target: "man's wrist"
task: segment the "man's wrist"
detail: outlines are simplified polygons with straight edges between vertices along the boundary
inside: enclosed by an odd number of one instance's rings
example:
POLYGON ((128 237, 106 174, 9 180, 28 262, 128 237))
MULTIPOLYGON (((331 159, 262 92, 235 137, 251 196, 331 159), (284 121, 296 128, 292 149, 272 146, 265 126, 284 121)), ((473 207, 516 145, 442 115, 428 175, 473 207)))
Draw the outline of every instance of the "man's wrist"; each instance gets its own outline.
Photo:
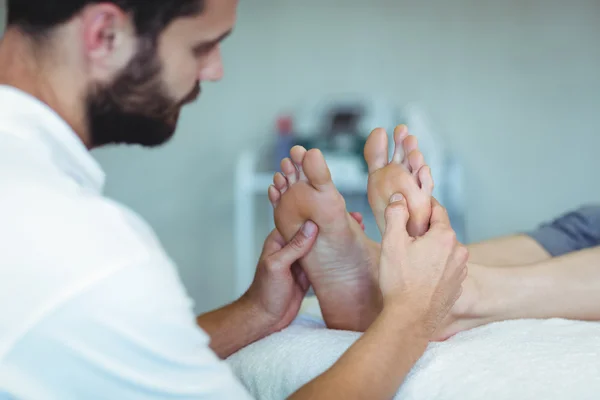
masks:
POLYGON ((261 336, 257 340, 261 339, 273 333, 277 322, 273 315, 269 314, 262 305, 246 292, 234 304, 239 310, 239 312, 247 317, 248 321, 247 323, 252 325, 252 329, 256 334, 261 336))
POLYGON ((197 317, 197 323, 211 338, 211 348, 223 359, 238 351, 242 348, 267 336, 272 332, 273 321, 267 317, 253 301, 245 295, 237 300, 220 309, 201 315, 197 317))
POLYGON ((428 322, 425 314, 421 307, 411 307, 408 302, 392 302, 385 304, 379 318, 383 319, 389 327, 392 325, 395 329, 404 334, 408 333, 415 338, 428 343, 432 335, 431 330, 431 326, 428 322))

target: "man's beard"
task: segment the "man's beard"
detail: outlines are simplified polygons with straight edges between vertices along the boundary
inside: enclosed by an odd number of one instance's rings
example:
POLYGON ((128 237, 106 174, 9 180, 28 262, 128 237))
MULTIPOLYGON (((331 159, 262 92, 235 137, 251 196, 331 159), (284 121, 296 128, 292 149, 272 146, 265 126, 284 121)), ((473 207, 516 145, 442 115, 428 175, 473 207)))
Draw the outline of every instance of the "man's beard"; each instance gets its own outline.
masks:
POLYGON ((110 83, 106 85, 97 85, 87 96, 87 112, 88 126, 92 146, 96 147, 108 144, 136 144, 149 147, 158 146, 168 141, 174 134, 182 106, 196 99, 200 93, 199 83, 183 100, 177 101, 169 96, 161 78, 162 67, 153 43, 149 41, 143 41, 143 46, 120 74, 110 83))

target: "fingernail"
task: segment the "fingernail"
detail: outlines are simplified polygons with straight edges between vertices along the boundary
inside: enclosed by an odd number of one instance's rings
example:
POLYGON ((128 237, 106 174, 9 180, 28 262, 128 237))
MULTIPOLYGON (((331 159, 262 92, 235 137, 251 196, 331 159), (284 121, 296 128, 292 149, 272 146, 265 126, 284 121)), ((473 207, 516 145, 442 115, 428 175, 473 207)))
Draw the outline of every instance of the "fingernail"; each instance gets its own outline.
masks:
POLYGON ((395 194, 393 194, 390 199, 390 203, 398 202, 403 200, 403 196, 401 194, 397 193, 395 194))
POLYGON ((315 223, 311 221, 307 221, 304 225, 302 229, 303 234, 307 237, 311 237, 316 233, 317 229, 317 227, 315 223))

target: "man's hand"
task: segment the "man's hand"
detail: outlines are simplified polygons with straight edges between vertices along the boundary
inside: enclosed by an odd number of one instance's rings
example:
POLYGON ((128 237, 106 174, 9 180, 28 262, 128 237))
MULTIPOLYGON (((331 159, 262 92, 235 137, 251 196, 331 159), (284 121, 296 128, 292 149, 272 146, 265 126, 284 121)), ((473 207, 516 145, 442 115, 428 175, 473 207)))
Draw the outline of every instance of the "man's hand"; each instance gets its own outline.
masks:
POLYGON ((459 295, 462 282, 466 274, 466 261, 468 254, 465 247, 458 243, 449 223, 445 210, 434 200, 429 232, 417 239, 411 238, 407 231, 408 211, 406 201, 402 199, 388 206, 385 213, 386 228, 383 237, 380 264, 380 284, 384 303, 382 312, 361 337, 327 371, 292 395, 291 399, 298 400, 321 398, 352 399, 389 399, 394 397, 405 378, 426 350, 434 331, 459 295))
POLYGON ((397 200, 392 202, 386 209, 386 230, 383 236, 380 266, 380 284, 384 302, 384 308, 412 309, 424 329, 424 333, 429 340, 437 328, 461 294, 461 286, 467 274, 466 264, 468 257, 468 249, 457 241, 455 232, 451 228, 448 215, 443 207, 434 199, 429 231, 423 236, 416 239, 409 236, 406 227, 409 215, 405 201, 400 195, 397 200))
POLYGON ((220 357, 224 359, 248 345, 288 326, 297 314, 309 286, 308 280, 297 262, 310 251, 316 239, 318 229, 315 223, 308 221, 288 245, 277 231, 272 232, 265 242, 253 283, 246 293, 238 300, 217 310, 198 316, 197 322, 211 337, 211 347, 220 357))
POLYGON ((288 244, 276 229, 266 239, 253 283, 244 296, 244 300, 251 304, 257 318, 264 318, 269 330, 269 334, 283 329, 289 325, 297 315, 310 284, 306 275, 297 261, 308 254, 316 240, 318 228, 312 221, 307 221, 303 227, 288 244))

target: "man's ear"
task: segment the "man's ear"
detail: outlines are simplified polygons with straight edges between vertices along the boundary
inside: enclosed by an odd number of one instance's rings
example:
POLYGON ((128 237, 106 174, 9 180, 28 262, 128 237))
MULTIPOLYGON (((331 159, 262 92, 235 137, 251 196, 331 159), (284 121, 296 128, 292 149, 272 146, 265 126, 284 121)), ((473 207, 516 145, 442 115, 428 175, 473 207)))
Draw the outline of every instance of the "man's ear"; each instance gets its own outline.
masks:
POLYGON ((81 20, 83 32, 83 43, 86 60, 96 69, 104 70, 104 74, 114 69, 123 67, 135 51, 135 30, 130 16, 113 4, 103 3, 86 7, 81 14, 81 20))

